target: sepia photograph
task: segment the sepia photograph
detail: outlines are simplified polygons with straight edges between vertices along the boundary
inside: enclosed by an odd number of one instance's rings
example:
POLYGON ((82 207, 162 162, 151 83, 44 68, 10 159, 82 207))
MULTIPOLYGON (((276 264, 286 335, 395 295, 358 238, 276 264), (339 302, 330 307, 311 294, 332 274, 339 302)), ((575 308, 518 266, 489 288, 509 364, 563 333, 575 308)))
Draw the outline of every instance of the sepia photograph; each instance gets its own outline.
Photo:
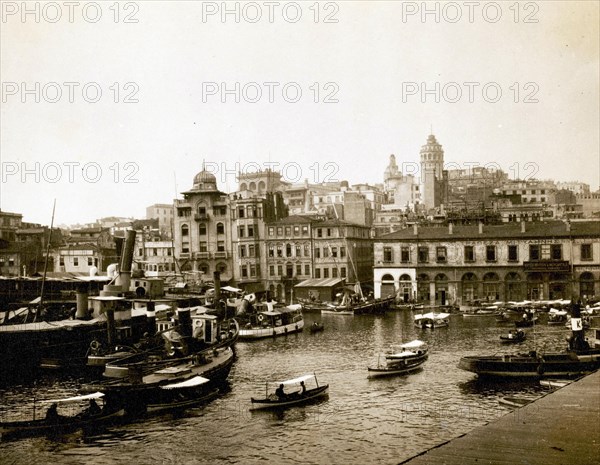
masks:
POLYGON ((0 464, 276 465, 598 464, 600 449, 600 0, 401 1, 395 0, 200 1, 188 0, 0 1, 0 464))

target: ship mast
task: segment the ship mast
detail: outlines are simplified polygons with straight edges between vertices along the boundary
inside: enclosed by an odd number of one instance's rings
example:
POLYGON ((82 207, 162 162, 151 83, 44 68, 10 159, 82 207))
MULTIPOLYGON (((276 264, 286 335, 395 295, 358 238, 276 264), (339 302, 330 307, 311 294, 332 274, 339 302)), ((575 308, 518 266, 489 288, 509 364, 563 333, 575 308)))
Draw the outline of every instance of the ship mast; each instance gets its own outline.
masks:
POLYGON ((49 252, 52 235, 54 218, 55 214, 56 199, 54 199, 50 229, 46 249, 46 255, 44 264, 44 268, 41 287, 40 295, 39 310, 34 317, 34 322, 36 321, 37 317, 43 308, 44 293, 45 287, 45 283, 47 272, 49 252))

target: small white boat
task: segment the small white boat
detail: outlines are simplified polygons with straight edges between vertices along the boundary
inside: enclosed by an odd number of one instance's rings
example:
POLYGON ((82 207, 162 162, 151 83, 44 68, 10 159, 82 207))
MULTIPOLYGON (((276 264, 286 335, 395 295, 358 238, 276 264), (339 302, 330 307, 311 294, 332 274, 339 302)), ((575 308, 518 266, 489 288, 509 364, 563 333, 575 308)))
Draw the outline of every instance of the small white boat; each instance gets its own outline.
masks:
POLYGON ((463 317, 479 317, 492 316, 496 316, 500 314, 499 307, 495 305, 491 305, 489 306, 473 308, 467 310, 463 313, 463 317))
POLYGON ((425 343, 419 340, 415 340, 401 345, 393 345, 389 351, 378 355, 377 365, 368 367, 368 377, 371 378, 388 376, 406 374, 418 370, 421 366, 428 358, 428 350, 425 343))
POLYGON ((423 314, 416 314, 414 317, 414 322, 415 326, 424 329, 426 328, 433 329, 441 327, 445 327, 449 325, 449 313, 440 313, 430 312, 423 314))
POLYGON ((328 395, 328 384, 323 385, 319 385, 316 375, 314 373, 305 375, 289 380, 277 382, 267 382, 265 388, 265 398, 251 398, 252 405, 251 410, 270 409, 274 409, 283 408, 300 404, 328 395), (292 387, 295 391, 285 393, 284 389, 292 387), (307 383, 311 387, 305 387, 307 383))

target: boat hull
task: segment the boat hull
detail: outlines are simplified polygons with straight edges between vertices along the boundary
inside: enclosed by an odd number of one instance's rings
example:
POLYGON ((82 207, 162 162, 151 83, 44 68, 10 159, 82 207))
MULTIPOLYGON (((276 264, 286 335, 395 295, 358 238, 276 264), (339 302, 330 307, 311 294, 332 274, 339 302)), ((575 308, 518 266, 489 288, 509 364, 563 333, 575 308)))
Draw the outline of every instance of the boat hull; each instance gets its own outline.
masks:
POLYGON ((426 353, 402 360, 392 361, 388 360, 386 364, 382 364, 378 366, 368 367, 368 378, 402 375, 407 374, 419 370, 428 358, 428 353, 426 353))
POLYGON ((481 357, 473 356, 463 357, 458 364, 459 368, 475 373, 481 377, 504 378, 508 379, 517 378, 530 378, 535 379, 579 376, 590 373, 600 368, 600 352, 595 354, 583 355, 577 355, 569 353, 559 354, 544 354, 543 356, 511 355, 481 357))
POLYGON ((120 409, 109 413, 92 416, 87 418, 65 417, 60 417, 55 421, 49 421, 45 419, 26 421, 22 421, 4 422, 0 423, 0 435, 3 439, 8 439, 37 436, 45 435, 49 434, 56 435, 64 434, 84 428, 91 428, 97 426, 104 425, 116 420, 124 415, 124 410, 120 409))
POLYGON ((329 385, 327 384, 307 391, 304 395, 299 394, 290 396, 290 397, 283 401, 277 400, 273 400, 268 398, 260 399, 251 398, 252 405, 251 410, 281 409, 302 404, 328 395, 328 389, 329 385))
POLYGON ((251 340, 279 336, 302 331, 304 327, 304 321, 302 320, 285 325, 264 327, 257 328, 253 327, 247 328, 240 328, 238 338, 241 340, 251 340))

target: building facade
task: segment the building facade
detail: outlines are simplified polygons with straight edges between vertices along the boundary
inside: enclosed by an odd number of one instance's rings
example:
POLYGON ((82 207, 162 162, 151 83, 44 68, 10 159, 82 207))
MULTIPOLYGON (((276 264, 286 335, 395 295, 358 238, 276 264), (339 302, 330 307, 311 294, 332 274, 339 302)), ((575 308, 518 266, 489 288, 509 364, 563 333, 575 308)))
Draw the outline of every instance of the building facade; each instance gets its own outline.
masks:
POLYGON ((174 213, 174 208, 172 204, 155 204, 146 208, 146 219, 158 219, 158 227, 162 238, 169 239, 172 237, 172 233, 174 213))
POLYGON ((347 283, 370 282, 372 277, 373 250, 369 227, 338 220, 294 215, 279 221, 267 223, 266 248, 266 267, 268 271, 268 277, 265 288, 269 290, 279 299, 288 302, 292 299, 292 291, 295 285, 307 279, 323 279, 336 278, 345 279, 347 283))
POLYGON ((396 294, 403 300, 429 303, 433 305, 468 305, 476 301, 508 301, 558 299, 591 299, 600 294, 600 222, 558 222, 463 226, 431 227, 413 227, 377 238, 375 242, 374 286, 376 296, 396 294))
POLYGON ((184 199, 176 199, 174 205, 175 212, 174 221, 174 243, 175 253, 179 263, 179 269, 184 272, 190 272, 197 277, 198 281, 212 280, 213 271, 220 271, 222 280, 227 281, 233 278, 232 235, 228 195, 218 190, 215 176, 206 170, 202 170, 194 177, 192 189, 182 193, 184 199))

